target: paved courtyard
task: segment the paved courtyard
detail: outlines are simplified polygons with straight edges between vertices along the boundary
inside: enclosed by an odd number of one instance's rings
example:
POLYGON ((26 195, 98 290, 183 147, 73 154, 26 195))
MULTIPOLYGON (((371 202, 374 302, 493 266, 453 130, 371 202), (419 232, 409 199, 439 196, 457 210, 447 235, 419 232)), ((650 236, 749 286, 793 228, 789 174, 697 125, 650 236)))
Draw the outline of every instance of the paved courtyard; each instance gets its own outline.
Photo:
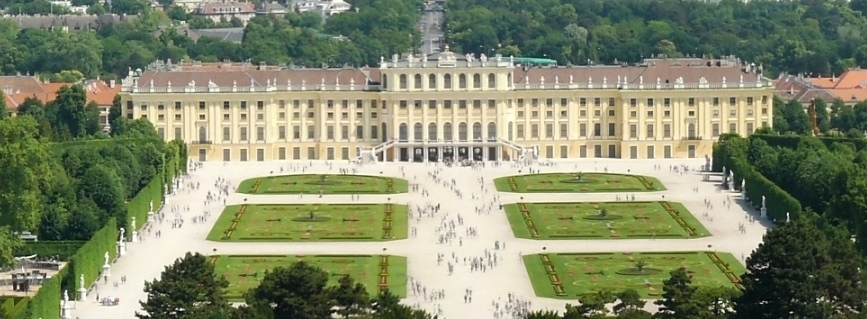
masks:
MULTIPOLYGON (((153 225, 152 232, 144 235, 144 241, 127 244, 128 253, 113 263, 108 284, 101 282, 90 292, 87 301, 78 302, 71 316, 83 319, 117 318, 131 319, 140 307, 137 301, 146 299, 143 282, 158 277, 165 266, 188 251, 200 252, 206 255, 221 254, 381 254, 385 248, 387 253, 407 257, 408 277, 428 291, 444 290, 444 299, 432 301, 414 293, 409 287, 404 303, 422 308, 446 318, 494 318, 495 309, 492 301, 498 301, 500 310, 506 305, 509 294, 522 301, 528 302, 531 309, 561 309, 570 301, 536 298, 520 256, 545 252, 623 252, 712 250, 731 253, 742 262, 759 243, 767 225, 747 223, 747 214, 739 204, 741 195, 715 189, 721 176, 712 176, 710 181, 704 181, 698 170, 704 159, 673 159, 641 160, 588 159, 559 161, 549 166, 534 163, 530 167, 543 173, 580 171, 642 174, 655 177, 665 185, 666 191, 629 193, 638 201, 667 200, 682 203, 714 236, 694 239, 544 240, 515 239, 506 216, 497 206, 502 203, 544 202, 614 201, 627 195, 610 193, 566 194, 496 193, 493 183, 495 177, 528 173, 528 168, 506 163, 499 167, 474 168, 437 166, 418 163, 382 163, 359 166, 342 161, 332 161, 330 166, 323 161, 299 161, 228 163, 204 163, 202 168, 190 172, 188 183, 201 184, 199 189, 182 188, 162 209, 166 216, 165 221, 153 225), (276 242, 254 243, 210 242, 205 239, 224 206, 222 200, 206 203, 206 192, 214 192, 217 177, 225 178, 234 186, 248 178, 278 174, 282 166, 284 174, 303 173, 339 173, 340 168, 357 169, 358 174, 401 177, 429 192, 429 197, 417 192, 393 195, 362 195, 354 202, 349 195, 256 195, 233 193, 226 198, 226 205, 270 203, 396 203, 409 205, 415 217, 409 221, 410 235, 408 239, 388 242, 318 242, 306 243, 276 242), (496 266, 473 272, 462 259, 485 258, 488 253, 497 257, 496 266), (183 228, 172 228, 173 206, 189 207, 189 211, 178 214, 184 219, 183 228), (102 297, 120 298, 119 306, 102 306, 94 300, 97 293, 102 297), (439 213, 418 217, 417 209, 441 204, 439 213), (456 238, 443 244, 440 239, 453 221, 456 238), (191 219, 207 211, 211 216, 205 223, 193 223, 191 219), (691 171, 682 173, 670 171, 670 167, 687 165, 691 171), (128 281, 115 288, 112 284, 124 274, 128 281), (472 291, 472 303, 464 303, 464 294, 468 289, 472 291), (477 236, 467 237, 467 228, 476 229, 477 236), (448 261, 455 263, 454 272, 449 276, 448 261), (429 174, 438 169, 438 183, 429 174), (714 209, 706 209, 704 200, 709 200, 714 209), (445 257, 440 266, 436 260, 441 253, 445 257), (153 233, 162 230, 162 237, 156 239, 153 233), (740 232, 739 224, 745 224, 746 232, 740 232), (498 251, 494 246, 496 240, 502 244, 498 251), (455 180, 454 189, 446 186, 455 180), (731 206, 723 204, 731 198, 731 206)), ((656 310, 649 302, 648 310, 656 310)))

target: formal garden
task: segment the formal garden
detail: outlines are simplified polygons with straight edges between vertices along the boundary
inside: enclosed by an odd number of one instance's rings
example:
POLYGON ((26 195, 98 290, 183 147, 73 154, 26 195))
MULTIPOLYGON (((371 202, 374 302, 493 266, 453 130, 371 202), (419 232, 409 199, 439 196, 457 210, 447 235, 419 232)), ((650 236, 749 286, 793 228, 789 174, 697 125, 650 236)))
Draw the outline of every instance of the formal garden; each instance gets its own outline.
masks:
POLYGON ((601 192, 636 192, 661 191, 667 189, 656 178, 638 175, 601 173, 589 173, 577 172, 575 173, 555 173, 520 175, 497 178, 494 182, 497 190, 503 192, 530 193, 561 193, 582 192, 586 193, 601 192))
POLYGON ((214 225, 207 238, 212 241, 377 241, 407 239, 407 206, 394 204, 259 204, 257 205, 237 205, 227 206, 214 225))
POLYGON ((253 178, 242 181, 238 187, 236 192, 251 194, 389 194, 406 193, 408 189, 408 184, 406 180, 398 178, 360 175, 328 174, 300 174, 298 175, 285 175, 253 178))
POLYGON ((523 259, 536 295, 542 297, 564 299, 577 299, 584 295, 606 290, 617 292, 626 289, 636 289, 643 298, 652 299, 661 298, 663 281, 670 277, 669 273, 683 266, 692 277, 693 285, 700 287, 731 287, 742 288, 740 277, 746 270, 735 257, 728 253, 706 252, 654 252, 634 253, 624 252, 622 253, 570 253, 525 255, 523 259))
POLYGON ((624 239, 647 238, 666 238, 681 239, 711 236, 710 232, 680 203, 663 201, 622 201, 618 202, 574 202, 552 203, 520 203, 503 205, 515 237, 546 240, 555 239, 624 239))
POLYGON ((330 274, 329 286, 336 284, 340 277, 348 275, 367 288, 370 296, 377 296, 382 289, 387 289, 392 293, 402 298, 406 297, 407 281, 407 261, 405 257, 385 255, 321 255, 299 256, 261 255, 220 255, 212 257, 211 261, 215 266, 216 273, 225 277, 229 282, 227 297, 233 301, 243 301, 243 294, 250 289, 256 287, 267 271, 277 266, 287 267, 291 264, 302 260, 313 266, 318 267, 330 274))

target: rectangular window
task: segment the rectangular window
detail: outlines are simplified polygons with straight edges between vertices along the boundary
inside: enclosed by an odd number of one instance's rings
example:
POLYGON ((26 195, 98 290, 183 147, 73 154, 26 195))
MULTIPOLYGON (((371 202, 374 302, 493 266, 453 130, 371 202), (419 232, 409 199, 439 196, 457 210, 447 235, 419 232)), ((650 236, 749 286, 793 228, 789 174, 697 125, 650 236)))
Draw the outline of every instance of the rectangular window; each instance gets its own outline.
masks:
POLYGON ((615 98, 608 98, 608 106, 615 106, 615 98))
POLYGON ((315 139, 315 126, 313 125, 308 125, 307 128, 307 139, 315 139))
POLYGON ((307 150, 307 159, 314 160, 315 160, 317 156, 315 147, 308 147, 307 150))
POLYGON ((301 148, 299 147, 293 147, 293 151, 292 149, 293 155, 293 159, 296 160, 300 160, 301 158, 301 148))
POLYGON ((579 106, 584 107, 586 107, 587 102, 586 98, 580 98, 579 101, 579 106))
POLYGON ((567 138, 568 136, 568 124, 566 123, 560 123, 560 135, 559 133, 560 138, 567 138))
POLYGON ((467 101, 465 100, 461 100, 457 101, 459 102, 459 108, 462 109, 466 109, 467 107, 467 101))
POLYGON ((655 138, 654 125, 655 124, 647 124, 646 129, 646 139, 653 139, 655 138))
POLYGON ((227 162, 231 160, 231 150, 229 149, 223 149, 223 161, 227 162))
POLYGON ((729 133, 737 133, 737 123, 733 122, 734 123, 729 123, 729 133))
POLYGON ((443 101, 443 108, 446 109, 451 109, 452 107, 452 101, 450 100, 447 100, 443 101))
POLYGON ((610 137, 614 137, 616 134, 616 127, 615 123, 608 123, 608 136, 610 137))
POLYGON ((602 136, 601 129, 601 124, 599 123, 594 123, 594 137, 600 137, 602 136))
POLYGON ((545 137, 547 138, 551 138, 554 136, 553 129, 553 124, 551 123, 547 123, 545 127, 545 137))
POLYGON ((241 149, 240 152, 240 160, 245 162, 248 161, 248 150, 246 149, 241 149))
POLYGON ((601 99, 597 97, 598 98, 594 98, 594 106, 596 107, 600 107, 601 105, 601 99))
POLYGON ((177 110, 181 110, 182 106, 181 102, 175 102, 174 105, 174 109, 177 110))
POLYGON ((648 98, 646 101, 646 106, 650 107, 654 106, 654 100, 652 98, 648 98))
POLYGON ((630 107, 637 107, 637 99, 633 98, 631 98, 629 104, 630 102, 630 107))
POLYGON ((718 137, 720 134, 720 124, 718 123, 713 123, 712 126, 712 136, 714 137, 718 137))
POLYGON ((695 98, 688 98, 688 106, 695 106, 695 98))
POLYGON ((177 140, 182 140, 182 128, 180 127, 175 127, 174 130, 174 139, 177 140))
POLYGON ((473 108, 476 109, 480 109, 481 107, 481 100, 473 100, 473 108))
POLYGON ((257 127, 257 141, 264 141, 265 139, 265 128, 263 127, 257 127))
POLYGON ((539 128, 538 124, 531 124, 531 137, 534 138, 538 138, 539 136, 539 128))
POLYGON ((231 128, 229 127, 223 127, 222 140, 225 141, 230 141, 231 139, 231 133, 230 135, 231 128))
POLYGON ((285 140, 286 138, 286 126, 282 125, 280 126, 278 126, 278 139, 285 140))
POLYGON ((199 110, 205 110, 206 108, 206 103, 204 101, 200 101, 199 104, 199 110))
POLYGON ((582 137, 586 137, 587 135, 587 128, 586 123, 580 123, 579 126, 579 136, 582 137))
POLYGON ((664 124, 664 138, 671 138, 671 124, 664 124))
POLYGON ((240 141, 247 141, 247 127, 240 127, 240 141))
POLYGON ((747 97, 747 104, 748 106, 752 106, 754 103, 754 98, 752 97, 747 97))
POLYGON ((247 110, 247 103, 246 101, 242 101, 241 100, 240 105, 241 110, 247 110))
POLYGON ((666 107, 670 107, 671 105, 671 99, 669 98, 664 98, 664 106, 666 107))
POLYGON ((350 139, 349 138, 349 126, 347 125, 342 125, 341 128, 341 139, 346 140, 350 139))
POLYGON ((712 105, 714 106, 718 106, 720 105, 720 101, 719 97, 714 97, 712 100, 712 105))
POLYGON ((356 128, 355 138, 361 140, 365 139, 364 138, 364 126, 362 125, 357 125, 356 128))
POLYGON ((294 125, 293 128, 293 139, 301 139, 301 127, 298 125, 294 125))
POLYGON ((632 138, 637 138, 637 124, 631 124, 630 126, 630 130, 629 137, 632 138))
POLYGON ((568 105, 568 99, 564 98, 561 98, 560 101, 560 106, 563 107, 567 107, 568 105))
POLYGON ((286 160, 286 147, 279 147, 278 150, 278 160, 286 160))
POLYGON ((737 101, 738 100, 734 97, 730 97, 729 100, 729 105, 732 106, 736 105, 737 101))
POLYGON ((370 128, 370 138, 374 140, 379 138, 378 135, 378 130, 377 126, 373 125, 371 125, 370 128))
POLYGON ((328 125, 326 128, 326 138, 329 140, 333 140, 334 138, 334 126, 332 125, 328 125))
POLYGON ((257 110, 264 110, 264 102, 262 101, 258 101, 256 102, 257 104, 257 110))
POLYGON ((517 138, 523 139, 525 135, 524 132, 524 124, 518 124, 517 127, 517 138))
POLYGON ((488 100, 487 105, 488 108, 496 108, 496 100, 488 100))

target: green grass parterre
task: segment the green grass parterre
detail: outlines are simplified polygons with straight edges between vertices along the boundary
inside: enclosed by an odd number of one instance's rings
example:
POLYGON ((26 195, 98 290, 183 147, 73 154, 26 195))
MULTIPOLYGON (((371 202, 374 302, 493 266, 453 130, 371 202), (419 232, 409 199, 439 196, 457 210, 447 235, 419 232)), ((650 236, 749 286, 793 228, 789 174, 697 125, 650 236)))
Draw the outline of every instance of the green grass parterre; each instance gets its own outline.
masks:
POLYGON ((256 205, 239 205, 227 206, 208 235, 207 240, 218 241, 379 241, 403 239, 407 238, 407 209, 406 205, 388 204, 260 204, 256 205), (306 221, 311 212, 319 221, 306 221))
POLYGON ((618 292, 627 289, 636 289, 642 297, 652 299, 661 297, 663 280, 668 279, 671 271, 684 267, 692 275, 693 285, 701 287, 713 287, 730 286, 742 289, 740 277, 746 270, 731 254, 711 252, 659 252, 627 253, 571 253, 526 255, 523 259, 536 295, 541 297, 563 299, 578 299, 582 296, 604 290, 618 292), (632 270, 638 260, 644 260, 647 274, 634 274, 626 275, 617 273, 627 270, 632 270))
POLYGON ((497 190, 503 192, 528 193, 536 193, 607 192, 638 192, 659 191, 666 190, 660 181, 652 177, 637 175, 601 173, 589 173, 578 172, 574 173, 558 173, 519 175, 498 178, 494 180, 497 190), (576 178, 580 173, 581 179, 576 178))
POLYGON ((520 203, 503 205, 515 237, 546 240, 555 239, 610 239, 659 238, 693 238, 711 236, 710 232, 680 203, 668 202, 620 201, 622 202, 576 202, 554 203, 520 203), (605 209, 609 215, 601 218, 599 211, 605 209))
POLYGON ((360 175, 316 174, 298 174, 253 178, 242 181, 238 187, 236 192, 250 194, 368 194, 387 194, 406 193, 408 189, 407 181, 399 178, 360 175))
POLYGON ((212 257, 211 261, 215 266, 216 274, 224 276, 229 282, 227 290, 227 298, 231 301, 243 301, 243 294, 251 288, 255 288, 264 277, 265 272, 278 266, 288 267, 293 263, 302 260, 325 271, 330 274, 329 285, 336 285, 338 280, 345 275, 349 275, 367 288, 370 296, 377 296, 382 290, 386 289, 400 297, 406 297, 406 257, 383 255, 320 255, 298 256, 262 255, 220 255, 212 257))

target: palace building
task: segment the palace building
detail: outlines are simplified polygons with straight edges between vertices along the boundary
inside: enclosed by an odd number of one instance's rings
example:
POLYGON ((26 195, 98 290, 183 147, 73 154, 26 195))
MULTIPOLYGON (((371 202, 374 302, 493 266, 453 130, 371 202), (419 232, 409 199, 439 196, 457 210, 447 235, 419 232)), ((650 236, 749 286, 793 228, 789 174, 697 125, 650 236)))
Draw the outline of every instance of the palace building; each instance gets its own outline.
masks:
POLYGON ((482 160, 582 158, 690 158, 710 155, 713 143, 721 134, 732 132, 745 136, 772 123, 773 82, 762 76, 761 69, 732 57, 717 59, 686 58, 682 59, 651 58, 632 65, 545 67, 516 65, 514 58, 461 55, 446 50, 426 57, 382 59, 379 68, 301 68, 230 63, 188 64, 156 63, 146 70, 131 71, 121 86, 122 111, 129 118, 148 118, 166 140, 181 139, 190 144, 190 158, 203 161, 253 161, 307 159, 406 161, 482 160))

